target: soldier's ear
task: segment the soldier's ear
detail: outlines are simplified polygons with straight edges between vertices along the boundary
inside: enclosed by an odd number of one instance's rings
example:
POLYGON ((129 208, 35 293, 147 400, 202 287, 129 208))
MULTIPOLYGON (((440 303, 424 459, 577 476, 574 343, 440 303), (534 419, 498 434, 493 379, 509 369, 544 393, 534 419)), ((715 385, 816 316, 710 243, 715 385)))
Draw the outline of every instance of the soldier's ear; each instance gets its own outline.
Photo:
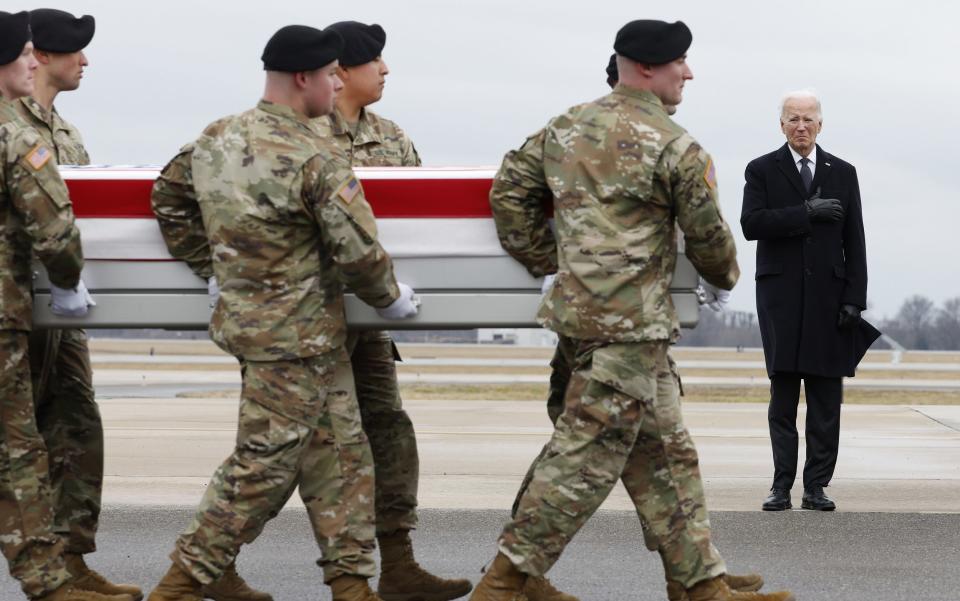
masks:
POLYGON ((294 72, 293 75, 293 80, 296 88, 301 90, 307 87, 310 74, 310 72, 294 72))
POLYGON ((49 65, 51 61, 51 56, 49 52, 41 50, 34 48, 33 52, 36 59, 39 63, 45 65, 49 65))

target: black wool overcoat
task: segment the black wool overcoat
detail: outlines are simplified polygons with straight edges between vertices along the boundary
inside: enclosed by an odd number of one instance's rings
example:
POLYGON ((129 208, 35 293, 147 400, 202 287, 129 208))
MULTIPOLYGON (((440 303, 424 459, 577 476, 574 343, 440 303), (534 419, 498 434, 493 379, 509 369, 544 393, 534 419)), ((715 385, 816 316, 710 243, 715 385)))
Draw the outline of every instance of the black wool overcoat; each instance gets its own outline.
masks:
POLYGON ((787 144, 778 150, 751 161, 746 168, 741 224, 745 238, 757 241, 756 270, 757 310, 768 374, 795 373, 829 377, 852 376, 863 353, 879 334, 866 322, 858 328, 840 330, 837 325, 840 306, 845 303, 866 309, 867 263, 860 193, 855 167, 817 146, 816 167, 811 190, 821 189, 821 198, 839 198, 845 211, 844 219, 836 223, 810 222, 804 203, 810 195, 805 190, 787 144))

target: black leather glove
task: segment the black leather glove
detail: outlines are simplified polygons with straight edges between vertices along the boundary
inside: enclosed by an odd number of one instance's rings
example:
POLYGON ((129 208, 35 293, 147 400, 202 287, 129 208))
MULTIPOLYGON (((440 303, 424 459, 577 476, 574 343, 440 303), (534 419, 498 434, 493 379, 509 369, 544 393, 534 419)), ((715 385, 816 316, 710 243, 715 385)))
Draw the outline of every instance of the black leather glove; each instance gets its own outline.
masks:
POLYGON ((843 304, 840 308, 838 320, 838 328, 843 329, 851 328, 857 324, 861 318, 861 310, 856 306, 848 304, 843 304))
POLYGON ((820 188, 818 188, 814 195, 809 199, 805 203, 806 210, 811 221, 832 222, 838 222, 844 217, 844 210, 841 203, 838 199, 824 198, 820 198, 820 188))

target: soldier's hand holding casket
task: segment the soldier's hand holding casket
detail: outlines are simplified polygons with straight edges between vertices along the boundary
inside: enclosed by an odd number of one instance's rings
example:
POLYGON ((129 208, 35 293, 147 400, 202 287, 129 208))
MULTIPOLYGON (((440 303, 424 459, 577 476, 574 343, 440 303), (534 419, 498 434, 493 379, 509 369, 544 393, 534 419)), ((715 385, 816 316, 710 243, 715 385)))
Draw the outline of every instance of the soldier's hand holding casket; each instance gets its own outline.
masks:
POLYGON ((217 304, 219 299, 220 293, 219 285, 215 276, 211 276, 207 281, 208 287, 208 292, 209 304, 210 308, 214 308, 217 304))
POLYGON ((75 288, 71 289, 63 289, 51 284, 51 296, 50 309, 54 314, 67 317, 82 317, 86 315, 90 306, 97 306, 82 280, 80 280, 75 288))
POLYGON ((406 319, 414 317, 418 314, 420 304, 420 300, 416 295, 414 290, 409 286, 398 281, 398 286, 400 290, 400 295, 395 301, 385 308, 381 308, 375 309, 380 317, 393 320, 406 319))
POLYGON ((544 276, 541 285, 541 295, 544 296, 550 291, 556 278, 556 274, 549 274, 544 276))
POLYGON ((701 279, 698 291, 703 293, 697 295, 700 300, 700 304, 705 304, 712 310, 716 312, 721 312, 729 301, 732 292, 717 287, 701 279))

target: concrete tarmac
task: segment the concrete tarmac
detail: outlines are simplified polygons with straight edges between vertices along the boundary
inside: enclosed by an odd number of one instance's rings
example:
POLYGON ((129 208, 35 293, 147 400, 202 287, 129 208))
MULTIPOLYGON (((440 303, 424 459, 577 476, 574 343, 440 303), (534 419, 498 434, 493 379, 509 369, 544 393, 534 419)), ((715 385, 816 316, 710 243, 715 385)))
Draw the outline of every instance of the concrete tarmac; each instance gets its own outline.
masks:
MULTIPOLYGON (((960 512, 960 406, 884 406, 850 405, 843 408, 840 457, 835 478, 829 490, 843 511, 960 512)), ((236 429, 238 400, 229 398, 113 398, 99 401, 106 428, 107 451, 105 497, 107 504, 164 505, 193 505, 198 501, 214 469, 232 450, 236 429)), ((420 499, 424 508, 497 509, 509 507, 523 474, 552 432, 541 401, 448 401, 424 400, 404 402, 417 430, 421 463, 420 499)), ((749 511, 757 509, 770 484, 772 465, 765 404, 686 403, 684 409, 685 420, 697 444, 711 509, 749 511)), ((607 509, 629 509, 633 506, 620 486, 605 503, 607 509)), ((794 493, 799 498, 802 483, 797 483, 794 493)), ((805 415, 801 404, 800 428, 805 415)), ((801 466, 805 449, 801 440, 801 466)))
MULTIPOLYGON (((149 370, 115 368, 124 363, 141 363, 138 361, 118 361, 107 368, 94 368, 94 383, 99 393, 109 396, 122 396, 129 393, 134 396, 141 396, 140 392, 145 386, 165 385, 179 392, 191 392, 198 389, 240 389, 240 375, 234 359, 216 357, 217 361, 205 365, 206 369, 196 369, 204 364, 191 364, 192 370, 159 369, 149 370), (119 390, 112 389, 121 386, 119 390)), ((399 381, 405 383, 459 384, 489 384, 542 383, 546 376, 538 374, 490 373, 477 373, 464 366, 464 372, 446 373, 421 372, 402 370, 398 375, 399 381)), ((931 390, 950 391, 960 389, 960 379, 904 378, 872 378, 866 376, 844 379, 844 386, 850 388, 901 390, 931 390)), ((731 376, 683 376, 684 384, 717 386, 754 387, 769 388, 769 379, 764 376, 731 376)), ((163 356, 142 363, 165 364, 177 362, 163 356)))
MULTIPOLYGON (((840 507, 834 514, 797 511, 769 514, 758 511, 772 473, 765 404, 686 403, 683 414, 698 447, 716 541, 733 571, 761 570, 772 588, 792 588, 801 600, 882 601, 908 599, 958 601, 957 568, 960 563, 960 406, 848 406, 843 409, 840 456, 836 476, 828 491, 840 507)), ((237 398, 170 398, 177 393, 239 389, 235 370, 122 370, 97 368, 94 374, 106 431, 106 476, 100 550, 89 562, 110 577, 151 587, 166 569, 174 538, 186 525, 216 466, 233 449, 237 415, 237 398)), ((495 555, 494 543, 523 474, 551 433, 542 401, 405 401, 417 431, 421 461, 421 529, 414 534, 423 564, 441 573, 480 579, 479 569, 495 555)), ((644 550, 636 516, 622 487, 616 488, 549 575, 560 587, 587 599, 664 599, 659 559, 644 550)), ((241 571, 255 584, 273 592, 277 600, 330 599, 313 562, 318 553, 296 494, 291 503, 240 558, 241 571)), ((7 575, 0 579, 0 601, 22 598, 7 575)), ((799 506, 800 482, 793 491, 799 506)))
MULTIPOLYGON (((715 542, 732 572, 758 571, 767 579, 767 590, 792 589, 799 601, 957 601, 957 567, 960 563, 960 514, 821 513, 796 511, 772 514, 757 512, 714 512, 711 517, 715 542)), ((599 511, 583 528, 548 575, 558 587, 588 601, 662 601, 666 598, 660 558, 646 550, 635 513, 628 511, 599 511)), ((112 579, 153 587, 170 564, 167 556, 177 535, 190 522, 191 510, 151 507, 110 507, 103 513, 97 553, 87 557, 90 564, 112 579)), ((252 585, 272 593, 276 601, 310 601, 331 599, 315 561, 319 555, 303 509, 288 509, 266 527, 262 537, 243 550, 238 561, 239 570, 252 585)), ((414 532, 415 549, 422 565, 447 577, 466 577, 477 583, 482 567, 494 557, 496 537, 508 516, 504 510, 424 510, 420 512, 420 528, 414 532)), ((22 599, 13 580, 5 574, 0 579, 0 600, 22 599)))

